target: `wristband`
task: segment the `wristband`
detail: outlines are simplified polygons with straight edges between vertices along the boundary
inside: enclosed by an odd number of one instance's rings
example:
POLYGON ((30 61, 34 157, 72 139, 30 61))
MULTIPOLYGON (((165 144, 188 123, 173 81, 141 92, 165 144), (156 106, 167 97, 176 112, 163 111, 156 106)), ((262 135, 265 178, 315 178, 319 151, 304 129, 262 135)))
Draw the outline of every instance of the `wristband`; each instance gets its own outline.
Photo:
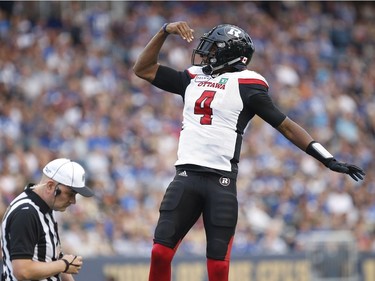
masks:
POLYGON ((162 27, 162 28, 164 32, 164 33, 169 35, 170 33, 166 30, 167 26, 169 23, 165 23, 162 27))
POLYGON ((70 265, 68 261, 67 260, 62 258, 61 260, 64 261, 64 262, 66 266, 65 270, 62 272, 65 273, 68 271, 70 265))
POLYGON ((307 146, 306 151, 306 153, 312 156, 316 159, 318 160, 326 166, 327 166, 328 162, 334 158, 321 144, 315 141, 313 141, 307 146))

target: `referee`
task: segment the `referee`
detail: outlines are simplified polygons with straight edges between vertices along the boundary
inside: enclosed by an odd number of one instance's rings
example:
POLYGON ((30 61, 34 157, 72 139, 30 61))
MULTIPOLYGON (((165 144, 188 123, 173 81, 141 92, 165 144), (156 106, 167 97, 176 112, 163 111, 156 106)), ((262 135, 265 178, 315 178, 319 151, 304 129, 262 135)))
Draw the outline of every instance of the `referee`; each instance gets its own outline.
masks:
POLYGON ((76 203, 76 193, 86 197, 93 196, 93 191, 85 185, 85 172, 81 165, 68 159, 60 158, 50 162, 43 168, 43 176, 38 184, 28 184, 22 193, 12 201, 3 218, 1 229, 1 243, 3 258, 3 266, 2 281, 32 280, 61 281, 74 281, 72 274, 77 274, 80 270, 83 262, 81 256, 67 255, 62 252, 54 211, 64 211, 69 206, 76 203))

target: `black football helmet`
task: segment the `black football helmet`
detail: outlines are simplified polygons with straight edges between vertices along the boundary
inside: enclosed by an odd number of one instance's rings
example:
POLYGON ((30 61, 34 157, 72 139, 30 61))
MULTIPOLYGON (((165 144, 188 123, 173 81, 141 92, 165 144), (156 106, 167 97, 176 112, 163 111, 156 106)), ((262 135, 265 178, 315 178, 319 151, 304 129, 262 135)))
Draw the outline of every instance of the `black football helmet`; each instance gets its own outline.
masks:
POLYGON ((192 61, 192 65, 199 66, 204 66, 202 70, 207 75, 219 73, 221 69, 240 64, 247 65, 250 61, 255 50, 252 40, 248 34, 242 29, 237 26, 229 24, 222 24, 213 28, 212 30, 205 34, 200 38, 200 42, 197 48, 193 50, 191 61, 192 61))

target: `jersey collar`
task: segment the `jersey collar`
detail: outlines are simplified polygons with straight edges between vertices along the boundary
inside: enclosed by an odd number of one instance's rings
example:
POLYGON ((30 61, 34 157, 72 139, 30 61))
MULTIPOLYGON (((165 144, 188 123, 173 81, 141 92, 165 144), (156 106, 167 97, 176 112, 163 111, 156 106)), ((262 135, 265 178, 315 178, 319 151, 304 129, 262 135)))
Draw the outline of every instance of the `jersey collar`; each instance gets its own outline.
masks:
POLYGON ((41 212, 44 214, 45 214, 52 211, 51 210, 47 204, 37 193, 33 192, 33 191, 32 187, 36 184, 30 183, 25 187, 25 191, 24 191, 33 202, 38 206, 39 206, 41 212))

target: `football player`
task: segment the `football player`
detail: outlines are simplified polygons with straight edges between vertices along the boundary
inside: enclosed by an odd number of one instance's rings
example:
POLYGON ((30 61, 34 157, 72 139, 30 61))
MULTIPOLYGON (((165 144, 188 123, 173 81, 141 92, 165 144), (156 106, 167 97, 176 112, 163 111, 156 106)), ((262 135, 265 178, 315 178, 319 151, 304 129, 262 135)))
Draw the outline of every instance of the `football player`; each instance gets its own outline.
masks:
POLYGON ((179 141, 177 162, 175 163, 176 175, 168 187, 161 203, 159 220, 155 229, 149 276, 149 281, 171 281, 171 263, 179 244, 197 220, 202 215, 205 229, 207 244, 206 250, 208 278, 211 281, 228 281, 230 253, 238 215, 238 204, 236 196, 236 180, 243 133, 250 120, 256 115, 274 127, 296 146, 321 162, 331 170, 347 174, 357 181, 363 179, 365 172, 357 166, 340 162, 307 132, 283 113, 275 106, 268 93, 269 84, 263 76, 247 68, 254 52, 254 46, 251 38, 244 30, 237 26, 229 24, 218 25, 202 37, 192 56, 192 66, 183 71, 179 71, 158 63, 158 56, 163 44, 171 34, 180 36, 188 42, 192 42, 194 30, 184 21, 165 24, 149 42, 139 56, 134 66, 135 74, 161 89, 181 96, 184 104, 183 111, 183 123, 179 141))

